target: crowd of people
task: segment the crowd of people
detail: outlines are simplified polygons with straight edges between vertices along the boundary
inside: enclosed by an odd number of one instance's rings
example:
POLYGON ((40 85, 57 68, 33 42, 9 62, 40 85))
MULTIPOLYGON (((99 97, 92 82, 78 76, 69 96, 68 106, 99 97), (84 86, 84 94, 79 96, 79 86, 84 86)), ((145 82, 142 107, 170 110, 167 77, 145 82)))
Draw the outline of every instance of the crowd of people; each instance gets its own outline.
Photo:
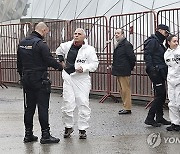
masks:
MULTIPOLYGON (((43 22, 39 22, 32 33, 21 41, 18 46, 17 57, 17 69, 20 76, 24 94, 24 118, 25 132, 24 143, 37 141, 38 137, 33 134, 33 118, 37 105, 38 111, 39 123, 40 123, 42 135, 40 140, 40 144, 58 143, 61 139, 52 136, 50 133, 49 116, 48 112, 49 106, 49 101, 51 90, 51 81, 49 78, 48 67, 52 67, 57 70, 62 71, 63 87, 63 100, 61 109, 62 111, 64 127, 64 138, 69 138, 74 130, 74 111, 77 106, 78 110, 78 119, 77 124, 79 132, 79 139, 86 139, 87 137, 86 131, 89 126, 88 122, 90 118, 91 110, 89 106, 89 95, 91 87, 91 80, 89 72, 94 72, 98 67, 99 62, 96 53, 95 48, 89 45, 86 39, 86 34, 83 28, 78 28, 75 30, 73 40, 61 44, 56 50, 56 54, 58 57, 58 61, 53 57, 48 46, 44 40, 44 38, 49 31, 48 26, 43 22)), ((179 71, 180 67, 180 49, 178 45, 178 39, 176 35, 170 35, 170 31, 168 26, 160 24, 157 29, 156 33, 151 35, 144 43, 144 58, 146 66, 146 71, 153 85, 154 91, 154 98, 146 119, 145 120, 145 124, 157 127, 164 125, 171 125, 166 129, 169 131, 180 131, 180 103, 179 105, 180 89, 179 71), (169 115, 171 122, 163 118, 163 105, 166 99, 166 81, 167 79, 169 104, 169 115), (163 43, 166 40, 166 48, 163 43)), ((116 76, 119 90, 123 103, 123 109, 119 110, 118 114, 123 115, 132 113, 132 105, 130 81, 131 72, 134 68, 136 60, 136 57, 133 50, 133 45, 126 39, 123 29, 117 29, 115 32, 116 43, 114 47, 112 69, 112 75, 116 76)))

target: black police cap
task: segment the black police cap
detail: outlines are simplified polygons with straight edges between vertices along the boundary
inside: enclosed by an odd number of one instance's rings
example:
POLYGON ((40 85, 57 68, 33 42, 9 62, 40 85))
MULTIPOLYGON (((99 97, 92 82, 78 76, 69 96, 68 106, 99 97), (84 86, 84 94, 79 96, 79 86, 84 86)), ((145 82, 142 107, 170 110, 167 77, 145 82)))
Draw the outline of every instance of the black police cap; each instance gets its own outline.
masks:
POLYGON ((157 28, 158 29, 166 30, 166 32, 170 33, 169 27, 163 24, 159 24, 157 28))

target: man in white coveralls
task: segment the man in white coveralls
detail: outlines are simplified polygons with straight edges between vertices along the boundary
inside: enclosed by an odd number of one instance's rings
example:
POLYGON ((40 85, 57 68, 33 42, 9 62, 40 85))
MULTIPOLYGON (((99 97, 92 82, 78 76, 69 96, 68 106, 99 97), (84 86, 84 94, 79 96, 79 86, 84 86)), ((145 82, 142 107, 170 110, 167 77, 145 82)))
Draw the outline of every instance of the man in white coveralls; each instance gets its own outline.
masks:
POLYGON ((89 45, 88 44, 86 38, 85 40, 86 35, 84 29, 80 28, 77 28, 74 33, 74 38, 72 41, 64 42, 66 43, 61 43, 59 47, 57 48, 56 53, 58 56, 59 60, 65 68, 62 72, 63 84, 63 99, 62 108, 63 118, 63 122, 65 126, 64 138, 69 138, 71 133, 73 132, 74 121, 73 114, 76 107, 77 105, 78 109, 78 123, 79 135, 79 139, 86 139, 87 135, 86 134, 86 130, 89 126, 88 121, 90 118, 91 109, 89 107, 89 95, 91 87, 91 79, 89 75, 89 72, 94 72, 98 67, 99 62, 96 53, 95 48, 89 45))

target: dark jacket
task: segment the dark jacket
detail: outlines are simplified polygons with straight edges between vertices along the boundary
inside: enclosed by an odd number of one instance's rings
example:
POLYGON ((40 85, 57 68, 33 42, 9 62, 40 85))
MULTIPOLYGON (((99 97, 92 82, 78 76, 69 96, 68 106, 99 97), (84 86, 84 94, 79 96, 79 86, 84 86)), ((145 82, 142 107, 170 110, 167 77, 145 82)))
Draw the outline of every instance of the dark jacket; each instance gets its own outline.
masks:
POLYGON ((54 59, 47 44, 43 41, 43 37, 38 33, 35 31, 34 31, 27 37, 20 42, 18 47, 17 56, 17 70, 21 76, 23 71, 32 70, 43 71, 47 71, 48 66, 49 67, 53 67, 55 69, 62 70, 62 66, 54 59))
POLYGON ((131 72, 134 68, 136 60, 136 57, 133 50, 133 46, 129 41, 128 42, 126 38, 123 38, 123 41, 122 39, 114 50, 113 56, 112 71, 112 75, 117 76, 130 76, 131 74, 131 72))
POLYGON ((144 58, 146 66, 146 71, 148 74, 148 75, 157 73, 161 75, 164 79, 166 79, 167 71, 167 65, 165 63, 164 58, 164 54, 166 50, 166 49, 163 44, 164 40, 165 40, 165 36, 164 36, 160 33, 158 31, 154 34, 156 35, 152 34, 146 41, 145 39, 144 46, 144 58))
POLYGON ((49 80, 47 71, 48 67, 52 67, 61 71, 63 69, 61 65, 55 60, 50 52, 50 50, 46 43, 45 41, 44 43, 42 36, 38 33, 34 31, 34 32, 20 42, 18 47, 17 56, 17 70, 19 74, 21 77, 21 82, 25 91, 28 90, 37 90, 41 89, 45 92, 50 93, 51 89, 51 81, 49 80))

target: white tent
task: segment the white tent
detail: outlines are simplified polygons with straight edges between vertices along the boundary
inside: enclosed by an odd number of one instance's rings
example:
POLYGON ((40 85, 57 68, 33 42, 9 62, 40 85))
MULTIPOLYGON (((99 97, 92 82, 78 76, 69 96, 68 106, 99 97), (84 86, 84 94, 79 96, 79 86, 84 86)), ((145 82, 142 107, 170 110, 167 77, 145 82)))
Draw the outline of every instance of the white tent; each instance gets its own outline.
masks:
POLYGON ((22 13, 25 11, 23 10, 26 10, 28 0, 0 0, 0 21, 1 23, 5 21, 11 21, 15 19, 20 19, 23 15, 27 15, 22 13))
POLYGON ((108 17, 112 15, 119 14, 138 12, 143 11, 147 11, 151 10, 158 11, 159 9, 163 9, 180 7, 180 1, 176 0, 29 0, 30 7, 29 7, 27 11, 27 15, 21 18, 38 18, 59 19, 74 19, 87 17, 100 16, 104 15, 108 17))
POLYGON ((60 19, 67 20, 88 17, 100 16, 104 15, 108 17, 112 15, 119 14, 139 12, 152 10, 157 11, 161 9, 180 8, 180 0, 0 0, 0 20, 1 24, 4 21, 18 19, 34 18, 53 19, 60 19))

